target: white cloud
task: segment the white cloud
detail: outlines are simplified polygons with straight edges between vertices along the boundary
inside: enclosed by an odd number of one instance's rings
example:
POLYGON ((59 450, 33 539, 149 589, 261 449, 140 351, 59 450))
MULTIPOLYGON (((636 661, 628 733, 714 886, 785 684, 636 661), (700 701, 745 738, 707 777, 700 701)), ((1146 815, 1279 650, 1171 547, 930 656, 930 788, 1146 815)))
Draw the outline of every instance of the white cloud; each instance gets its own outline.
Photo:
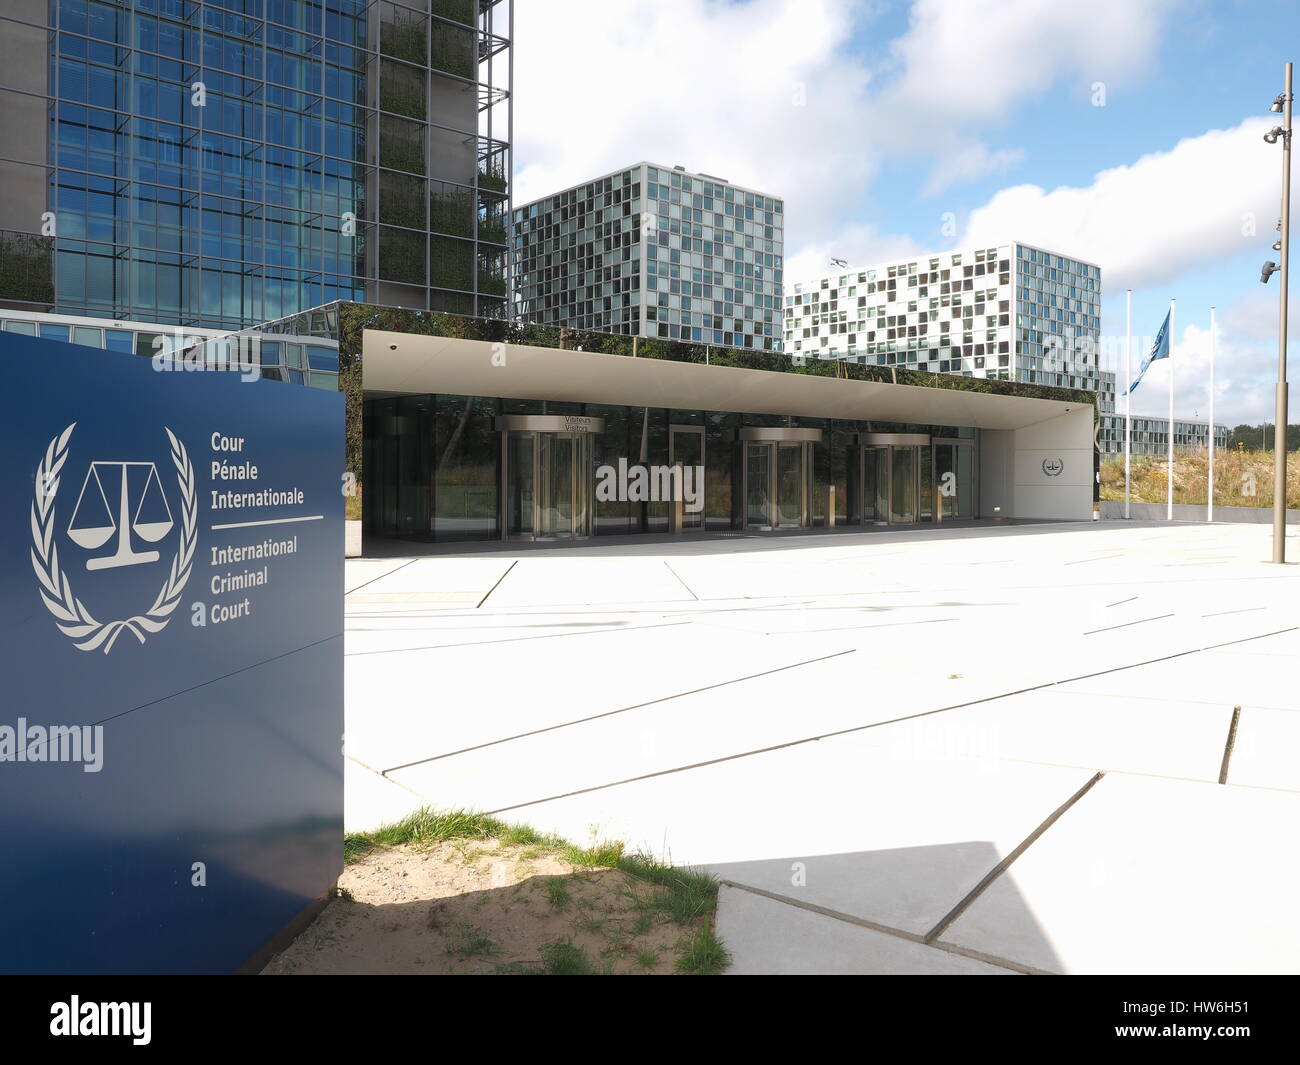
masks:
POLYGON ((893 153, 915 154, 938 164, 928 187, 935 189, 1014 164, 1015 150, 990 148, 979 141, 979 123, 997 123, 1016 105, 1068 77, 1083 86, 1097 79, 1133 77, 1151 51, 1170 0, 1136 5, 1127 0, 916 0, 908 31, 892 44, 879 70, 870 69, 855 46, 879 11, 879 0, 536 0, 516 6, 514 200, 520 204, 643 159, 712 173, 786 199, 786 254, 799 257, 826 243, 843 244, 869 201, 870 186, 882 159, 893 153))
POLYGON ((908 33, 893 44, 892 50, 903 71, 892 93, 896 103, 928 114, 946 115, 952 123, 997 119, 1022 98, 1041 93, 1059 80, 1076 83, 1081 92, 1091 93, 1093 83, 1124 82, 1140 74, 1156 48, 1163 22, 1174 5, 1173 0, 1008 0, 919 0, 913 5, 908 33))
POLYGON ((1102 265, 1104 289, 1140 288, 1164 282, 1198 265, 1257 246, 1266 247, 1276 221, 1280 182, 1278 149, 1261 141, 1269 121, 1251 118, 1230 130, 1215 130, 1183 140, 1172 149, 1143 156, 1134 163, 1101 171, 1087 187, 1059 187, 1049 192, 1036 185, 1022 185, 1004 189, 971 214, 960 244, 975 246, 1016 239, 1102 265))
POLYGON ((1015 149, 990 150, 982 143, 973 143, 946 152, 935 165, 922 192, 923 196, 934 196, 956 182, 970 180, 991 174, 1004 172, 1019 164, 1024 156, 1023 150, 1015 149))
POLYGON ((787 257, 785 274, 786 284, 817 279, 835 273, 838 269, 830 261, 832 257, 846 260, 851 268, 860 268, 882 262, 908 258, 921 254, 926 250, 909 237, 882 233, 876 227, 866 224, 853 224, 839 229, 831 239, 803 245, 798 253, 787 257))
POLYGON ((870 72, 842 49, 869 8, 862 0, 751 0, 745 3, 692 0, 550 0, 519 5, 516 15, 515 122, 518 167, 513 196, 519 204, 644 159, 714 174, 787 200, 787 235, 822 237, 856 209, 875 169, 874 157, 850 131, 858 128, 870 72))

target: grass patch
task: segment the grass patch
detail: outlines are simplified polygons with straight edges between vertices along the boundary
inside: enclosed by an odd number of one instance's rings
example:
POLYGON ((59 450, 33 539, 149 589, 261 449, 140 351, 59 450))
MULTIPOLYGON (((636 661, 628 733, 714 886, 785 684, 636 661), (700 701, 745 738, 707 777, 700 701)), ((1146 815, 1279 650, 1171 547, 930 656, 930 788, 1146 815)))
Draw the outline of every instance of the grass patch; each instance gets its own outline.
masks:
POLYGON ((437 812, 424 808, 413 813, 399 821, 369 832, 346 834, 344 841, 344 862, 353 862, 378 849, 403 845, 426 847, 442 842, 496 839, 513 842, 510 836, 521 829, 489 816, 461 811, 437 812))
MULTIPOLYGON (((1255 508, 1270 508, 1273 503, 1273 452, 1218 448, 1215 460, 1215 505, 1255 508)), ((1208 454, 1204 449, 1194 450, 1176 447, 1174 459, 1173 500, 1174 504, 1203 505, 1207 502, 1208 477, 1208 454)), ((1167 454, 1135 455, 1131 457, 1131 499, 1135 502, 1165 503, 1168 489, 1167 454)), ((1121 453, 1104 455, 1101 461, 1101 500, 1122 501, 1124 497, 1124 457, 1121 453)), ((1300 507, 1300 464, 1294 462, 1294 452, 1288 461, 1287 508, 1300 507)))
POLYGON ((643 855, 630 855, 620 858, 618 868, 639 880, 666 889, 663 894, 654 893, 639 898, 639 902, 651 910, 660 912, 679 925, 686 926, 712 914, 716 910, 718 895, 718 882, 709 874, 689 869, 680 869, 669 866, 643 855))
POLYGON ((567 886, 561 879, 553 878, 546 882, 546 892, 549 903, 557 910, 562 911, 567 909, 571 901, 571 896, 567 886))
POLYGON ((497 967, 500 974, 528 975, 605 975, 610 972, 610 968, 600 966, 579 946, 571 938, 545 944, 538 948, 542 960, 536 966, 519 963, 497 967))
POLYGON ((496 952, 496 945, 491 939, 483 935, 474 927, 465 923, 458 923, 446 947, 447 953, 456 955, 463 958, 486 956, 496 952))
POLYGON ((623 856, 624 844, 619 841, 604 841, 586 849, 567 844, 563 849, 562 856, 572 865, 583 868, 617 868, 623 856))
MULTIPOLYGON (((522 847, 527 858, 554 855, 578 870, 617 869, 628 877, 627 890, 637 914, 628 930, 632 936, 646 935, 658 922, 669 921, 692 931, 682 944, 676 968, 681 973, 710 974, 723 972, 731 961, 728 951, 712 929, 712 918, 717 908, 719 884, 712 875, 696 870, 672 867, 642 853, 627 854, 621 841, 602 841, 585 849, 524 825, 508 823, 487 815, 463 811, 437 811, 424 807, 399 821, 370 832, 346 834, 344 844, 345 862, 352 863, 387 847, 407 846, 425 848, 444 843, 467 846, 476 841, 494 840, 505 845, 522 847), (657 890, 637 890, 640 884, 657 890)), ((503 973, 570 975, 608 973, 570 938, 549 943, 540 948, 541 960, 536 965, 516 964, 497 967, 503 973)), ((497 946, 471 926, 462 925, 448 946, 448 952, 466 957, 492 954, 497 946)), ((568 910, 573 899, 566 877, 548 877, 543 884, 548 903, 558 911, 568 910)), ((636 952, 636 961, 646 969, 658 964, 659 952, 646 948, 636 952)), ((596 932, 606 922, 587 917, 587 931, 596 932)))
POLYGON ((725 971, 731 960, 730 955, 722 942, 708 926, 700 928, 688 942, 685 949, 674 966, 679 973, 690 975, 717 975, 725 971))

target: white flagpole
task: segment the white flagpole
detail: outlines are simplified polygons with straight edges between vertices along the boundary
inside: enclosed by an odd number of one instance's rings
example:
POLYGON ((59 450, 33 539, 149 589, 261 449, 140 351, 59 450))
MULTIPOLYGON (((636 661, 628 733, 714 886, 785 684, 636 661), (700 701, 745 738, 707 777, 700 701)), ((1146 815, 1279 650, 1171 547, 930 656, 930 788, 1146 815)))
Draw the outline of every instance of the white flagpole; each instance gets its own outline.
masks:
POLYGON ((1170 306, 1168 343, 1169 351, 1168 361, 1169 365, 1169 392, 1167 446, 1167 521, 1173 519, 1174 418, 1174 348, 1176 300, 1171 299, 1170 306))
POLYGON ((1216 309, 1212 306, 1210 310, 1210 363, 1208 449, 1208 481, 1207 504, 1207 522, 1213 522, 1214 494, 1214 473, 1216 444, 1214 415, 1215 391, 1216 309))
POLYGON ((1131 415, 1131 355, 1132 333, 1132 289, 1127 289, 1126 294, 1126 338, 1124 379, 1126 383, 1125 404, 1124 459, 1125 476, 1124 519, 1130 519, 1130 482, 1131 468, 1130 461, 1131 415))

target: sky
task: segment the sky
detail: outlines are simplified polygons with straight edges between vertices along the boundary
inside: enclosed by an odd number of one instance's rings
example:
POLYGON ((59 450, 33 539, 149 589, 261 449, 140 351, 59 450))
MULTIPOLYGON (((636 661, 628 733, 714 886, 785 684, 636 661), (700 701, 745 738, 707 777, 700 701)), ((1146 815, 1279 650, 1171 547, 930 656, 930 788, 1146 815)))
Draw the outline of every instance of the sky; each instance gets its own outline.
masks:
POLYGON ((924 252, 1023 241, 1101 266, 1103 366, 1124 374, 1126 290, 1133 289, 1132 366, 1136 367, 1175 299, 1174 359, 1155 363, 1133 396, 1133 413, 1165 414, 1172 363, 1177 417, 1207 417, 1209 409, 1210 307, 1216 306, 1215 421, 1228 424, 1271 422, 1277 355, 1278 277, 1261 286, 1260 265, 1280 256, 1271 248, 1280 211, 1281 149, 1261 139, 1282 117, 1267 110, 1282 88, 1284 63, 1300 57, 1300 0, 515 0, 514 203, 523 203, 642 160, 713 174, 785 199, 785 284, 832 273, 832 255, 859 268, 924 252))

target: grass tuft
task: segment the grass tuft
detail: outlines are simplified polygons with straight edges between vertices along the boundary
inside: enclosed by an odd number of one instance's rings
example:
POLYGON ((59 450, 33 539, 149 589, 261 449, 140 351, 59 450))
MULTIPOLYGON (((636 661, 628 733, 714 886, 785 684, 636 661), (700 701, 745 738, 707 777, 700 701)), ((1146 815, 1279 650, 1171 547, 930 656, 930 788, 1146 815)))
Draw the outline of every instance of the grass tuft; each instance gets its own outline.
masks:
POLYGON ((545 888, 549 903, 557 910, 563 912, 567 909, 571 901, 571 896, 567 886, 562 878, 551 878, 546 881, 545 888))
POLYGON ((455 926, 454 935, 449 940, 446 947, 446 952, 464 958, 489 955, 496 952, 496 944, 473 926, 459 921, 455 926))
POLYGON ((699 929, 690 939, 674 966, 679 973, 690 975, 719 975, 730 965, 731 957, 723 943, 708 926, 699 929))
POLYGON ((597 975, 602 971, 582 948, 575 944, 571 939, 546 944, 539 948, 542 959, 542 971, 548 975, 597 975))
POLYGON ((423 808, 398 821, 369 832, 346 834, 344 842, 344 862, 353 862, 378 849, 403 845, 427 847, 441 842, 496 839, 506 842, 532 842, 541 838, 535 831, 525 826, 511 825, 487 815, 463 811, 438 812, 428 808, 423 808))
POLYGON ((648 908, 661 912, 679 925, 686 926, 712 914, 716 910, 718 895, 718 881, 711 875, 697 870, 674 868, 642 854, 623 856, 617 866, 632 877, 667 890, 662 894, 653 894, 640 899, 648 908))

